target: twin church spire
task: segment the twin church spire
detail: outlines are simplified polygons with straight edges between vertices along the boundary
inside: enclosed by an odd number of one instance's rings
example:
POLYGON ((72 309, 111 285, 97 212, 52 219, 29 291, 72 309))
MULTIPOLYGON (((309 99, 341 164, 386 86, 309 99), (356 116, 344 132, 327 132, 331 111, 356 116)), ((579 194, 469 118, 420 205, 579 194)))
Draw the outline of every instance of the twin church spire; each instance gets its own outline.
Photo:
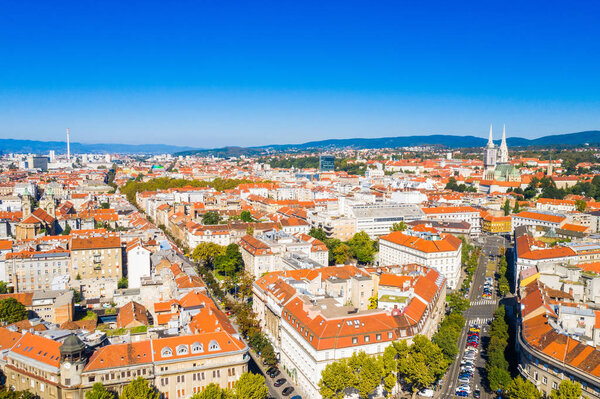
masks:
MULTIPOLYGON (((500 146, 497 150, 497 158, 496 163, 501 164, 508 163, 508 149, 506 141, 506 137, 505 124, 503 127, 502 140, 500 146)), ((491 124, 490 126, 489 137, 486 149, 497 149, 493 141, 493 129, 491 124)))

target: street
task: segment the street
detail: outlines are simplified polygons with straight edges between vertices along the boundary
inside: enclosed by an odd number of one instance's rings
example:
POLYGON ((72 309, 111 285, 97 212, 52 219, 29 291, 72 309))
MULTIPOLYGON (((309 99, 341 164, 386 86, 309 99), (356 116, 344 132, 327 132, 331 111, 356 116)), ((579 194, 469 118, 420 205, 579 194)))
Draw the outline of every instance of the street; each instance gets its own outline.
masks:
POLYGON ((498 282, 494 281, 494 288, 492 298, 482 298, 483 288, 485 281, 488 262, 491 256, 497 256, 500 252, 500 248, 507 246, 506 240, 501 237, 492 236, 483 238, 484 242, 477 269, 474 275, 469 296, 469 300, 471 307, 463 313, 466 320, 466 325, 462 332, 458 344, 459 350, 459 354, 456 361, 450 366, 443 380, 443 387, 438 397, 443 398, 455 398, 455 388, 461 384, 457 381, 460 370, 460 363, 464 354, 470 325, 474 324, 478 324, 481 330, 480 335, 480 343, 477 354, 474 361, 475 369, 473 377, 470 384, 473 391, 476 389, 481 389, 481 398, 492 397, 493 395, 486 393, 482 385, 482 376, 485 371, 485 361, 482 357, 484 342, 487 342, 487 333, 488 327, 487 323, 493 319, 493 315, 498 303, 498 299, 496 290, 498 282))

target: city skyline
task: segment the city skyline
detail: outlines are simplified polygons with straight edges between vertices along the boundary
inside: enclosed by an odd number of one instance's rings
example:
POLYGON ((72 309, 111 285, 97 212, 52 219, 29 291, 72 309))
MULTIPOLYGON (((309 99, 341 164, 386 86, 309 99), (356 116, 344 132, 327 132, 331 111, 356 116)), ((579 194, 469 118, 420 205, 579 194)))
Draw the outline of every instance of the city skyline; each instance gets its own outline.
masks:
POLYGON ((0 65, 0 99, 1 137, 40 140, 63 140, 66 127, 71 127, 72 141, 84 143, 156 143, 208 148, 230 145, 251 146, 298 143, 329 138, 384 137, 428 134, 453 134, 486 137, 489 124, 507 125, 507 136, 525 138, 595 129, 599 126, 600 80, 593 66, 597 63, 599 29, 593 20, 597 6, 593 2, 578 3, 577 8, 556 3, 508 5, 430 3, 428 7, 380 2, 376 8, 360 2, 292 5, 225 5, 181 3, 165 9, 158 3, 98 6, 91 3, 9 5, 0 32, 9 62, 0 65))

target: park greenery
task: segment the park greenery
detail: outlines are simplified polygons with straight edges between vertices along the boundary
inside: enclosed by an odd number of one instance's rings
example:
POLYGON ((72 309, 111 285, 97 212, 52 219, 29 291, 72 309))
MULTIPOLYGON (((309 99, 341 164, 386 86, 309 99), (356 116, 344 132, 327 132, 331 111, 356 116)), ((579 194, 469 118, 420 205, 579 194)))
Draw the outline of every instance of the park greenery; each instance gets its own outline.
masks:
POLYGON ((360 398, 370 398, 377 390, 382 389, 386 397, 390 398, 394 387, 401 383, 402 388, 413 393, 431 385, 443 376, 449 364, 444 355, 441 348, 424 336, 418 335, 414 337, 413 344, 409 346, 406 340, 392 342, 385 350, 382 355, 370 356, 362 351, 353 354, 350 358, 344 359, 328 364, 322 373, 319 385, 320 393, 324 399, 342 399, 348 394, 356 394, 360 398))
POLYGON ((142 377, 138 377, 132 381, 124 387, 119 399, 160 399, 160 392, 156 388, 149 384, 147 380, 142 377))
MULTIPOLYGON (((558 188, 552 177, 545 177, 540 179, 533 177, 529 184, 524 190, 519 187, 508 190, 516 195, 518 199, 531 200, 537 196, 540 198, 563 199, 569 194, 578 195, 595 199, 596 201, 600 201, 600 175, 596 175, 591 181, 580 181, 571 187, 563 188, 558 188)), ((585 201, 581 201, 575 204, 579 211, 584 211, 586 206, 585 201)))
MULTIPOLYGON (((267 163, 273 168, 280 168, 289 169, 293 167, 296 169, 319 169, 319 157, 315 156, 306 156, 302 157, 280 157, 268 159, 264 158, 261 160, 267 163)), ((335 159, 334 166, 336 171, 343 171, 353 175, 359 175, 364 176, 366 169, 366 163, 355 162, 353 159, 347 158, 342 159, 335 159)))
POLYGON ((448 182, 445 187, 445 189, 446 189, 457 192, 477 192, 477 189, 473 186, 468 186, 464 183, 458 184, 455 177, 450 177, 448 182))
POLYGON ((143 183, 141 180, 131 180, 121 187, 121 193, 125 194, 130 202, 136 204, 135 200, 137 192, 163 190, 174 188, 180 188, 188 186, 193 187, 210 187, 218 191, 222 191, 235 188, 244 183, 253 183, 253 181, 244 179, 225 179, 217 178, 211 181, 210 181, 164 178, 156 178, 143 183))
POLYGON ((377 245, 376 241, 370 239, 367 233, 363 231, 357 233, 349 240, 344 242, 338 239, 328 238, 323 229, 319 228, 311 228, 309 235, 323 242, 327 247, 329 251, 329 262, 331 265, 338 264, 347 264, 353 262, 363 265, 373 263, 374 256, 377 251, 377 245))

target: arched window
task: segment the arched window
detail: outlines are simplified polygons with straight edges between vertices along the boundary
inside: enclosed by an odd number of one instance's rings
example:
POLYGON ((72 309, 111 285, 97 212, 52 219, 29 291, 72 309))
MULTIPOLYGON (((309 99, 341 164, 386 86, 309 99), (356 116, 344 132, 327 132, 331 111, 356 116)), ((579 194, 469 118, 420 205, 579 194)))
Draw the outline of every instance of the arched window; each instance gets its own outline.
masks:
POLYGON ((174 354, 173 353, 172 349, 168 347, 164 347, 161 351, 161 356, 164 357, 170 357, 174 354))
POLYGON ((203 345, 197 342, 194 342, 191 346, 191 352, 194 353, 200 353, 204 351, 203 346, 203 345))
POLYGON ((209 351, 216 351, 221 349, 217 341, 215 340, 211 340, 209 344, 209 351))
POLYGON ((185 345, 181 344, 176 347, 176 351, 177 355, 185 355, 189 353, 189 349, 188 349, 187 345, 185 345))

